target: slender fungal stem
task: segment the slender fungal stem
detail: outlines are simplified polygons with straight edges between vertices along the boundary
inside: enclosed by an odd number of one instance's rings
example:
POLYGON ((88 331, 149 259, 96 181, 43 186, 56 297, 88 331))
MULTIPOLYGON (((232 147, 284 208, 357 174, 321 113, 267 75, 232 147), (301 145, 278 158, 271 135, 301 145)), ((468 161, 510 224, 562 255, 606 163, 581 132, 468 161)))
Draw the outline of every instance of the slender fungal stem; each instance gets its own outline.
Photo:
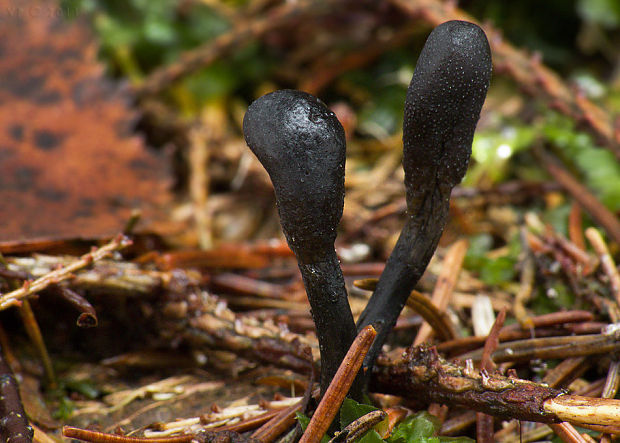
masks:
POLYGON ((488 42, 484 33, 476 24, 462 21, 450 21, 436 27, 427 40, 418 61, 406 98, 403 134, 403 162, 407 201, 407 220, 373 295, 357 323, 358 330, 369 324, 375 325, 379 331, 376 339, 364 362, 365 369, 371 368, 377 355, 394 325, 409 295, 425 270, 436 248, 448 218, 450 195, 453 187, 461 181, 467 169, 474 132, 489 85, 491 72, 491 56, 488 42))
MULTIPOLYGON (((263 96, 250 105, 244 118, 243 127, 246 142, 268 172, 273 184, 282 228, 291 250, 295 253, 312 310, 312 316, 315 323, 321 353, 321 393, 325 392, 356 335, 355 323, 348 303, 344 280, 334 248, 337 227, 343 212, 344 194, 345 138, 343 129, 333 112, 315 97, 302 91, 281 90, 263 96)), ((352 395, 360 400, 362 387, 357 383, 352 395)))

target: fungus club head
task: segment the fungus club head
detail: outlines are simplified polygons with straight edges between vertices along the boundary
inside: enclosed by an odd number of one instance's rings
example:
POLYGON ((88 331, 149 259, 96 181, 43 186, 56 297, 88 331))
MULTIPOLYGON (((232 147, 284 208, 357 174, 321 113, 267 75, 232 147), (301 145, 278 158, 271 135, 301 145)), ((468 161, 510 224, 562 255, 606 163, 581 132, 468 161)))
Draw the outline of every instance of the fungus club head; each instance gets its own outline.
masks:
POLYGON ((317 98, 304 92, 291 90, 280 90, 261 97, 251 104, 244 118, 243 129, 246 142, 267 171, 273 183, 282 227, 289 244, 302 264, 321 261, 326 251, 332 251, 338 224, 342 215, 344 200, 345 132, 334 114, 317 98))
POLYGON ((472 23, 463 21, 449 21, 438 26, 431 32, 419 57, 406 99, 403 135, 404 149, 403 163, 405 170, 408 199, 421 187, 430 185, 443 188, 442 193, 450 190, 461 181, 467 169, 474 132, 489 85, 492 67, 490 49, 486 36, 480 27, 472 23))

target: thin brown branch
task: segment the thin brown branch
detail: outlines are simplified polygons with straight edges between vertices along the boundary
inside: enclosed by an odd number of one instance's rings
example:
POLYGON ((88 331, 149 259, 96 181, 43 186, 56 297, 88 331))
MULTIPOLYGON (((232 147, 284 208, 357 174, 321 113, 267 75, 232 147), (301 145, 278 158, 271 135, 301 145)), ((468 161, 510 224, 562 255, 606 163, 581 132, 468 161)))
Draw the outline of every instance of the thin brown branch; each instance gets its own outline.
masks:
POLYGON ((543 409, 546 413, 552 414, 563 421, 569 422, 575 425, 614 434, 620 433, 620 400, 608 399, 599 399, 574 395, 561 395, 544 402, 543 409))
POLYGON ((296 418, 296 413, 301 410, 303 401, 299 401, 298 403, 291 406, 282 411, 262 426, 252 434, 252 437, 264 443, 269 443, 275 440, 280 435, 292 426, 294 425, 296 418))
POLYGON ((551 424, 549 425, 554 432, 566 443, 587 443, 585 439, 580 435, 570 423, 562 422, 564 423, 551 424))
POLYGON ((53 271, 31 282, 26 281, 22 287, 18 289, 0 296, 0 311, 19 304, 21 300, 46 288, 51 284, 55 284, 73 277, 73 273, 89 266, 93 263, 131 244, 131 240, 127 237, 120 235, 107 244, 84 255, 72 263, 59 269, 53 271))
POLYGON ((310 422, 299 443, 318 443, 329 427, 337 413, 345 397, 354 381, 366 355, 376 336, 376 330, 370 325, 362 329, 355 339, 334 377, 312 417, 310 422))
POLYGON ((423 403, 437 402, 452 406, 459 406, 505 419, 513 419, 546 423, 558 423, 564 421, 580 426, 609 433, 618 433, 620 429, 620 400, 590 398, 576 395, 565 395, 562 391, 546 385, 484 372, 479 373, 451 364, 440 358, 434 348, 416 347, 410 349, 403 359, 395 362, 379 361, 373 373, 371 389, 378 392, 402 396, 423 403))
POLYGON ((84 328, 96 327, 98 323, 97 315, 95 310, 88 300, 78 293, 70 288, 59 285, 51 285, 51 289, 60 297, 67 302, 73 307, 80 312, 80 313, 76 322, 77 326, 84 328))
POLYGON ((407 299, 406 304, 408 307, 420 315, 427 323, 441 340, 452 340, 457 338, 456 333, 453 326, 447 318, 438 309, 432 302, 430 298, 414 290, 407 299))
POLYGON ((584 186, 562 167, 558 164, 557 160, 552 157, 541 149, 535 149, 534 152, 549 174, 589 213, 592 218, 604 228, 614 241, 620 244, 620 220, 609 210, 584 186))
POLYGON ((594 228, 588 228, 586 231, 586 236, 599 257, 603 270, 608 277, 613 297, 620 306, 620 274, 609 251, 608 247, 600 233, 594 228))
MULTIPOLYGON (((451 246, 446 255, 443 263, 443 267, 438 277, 438 280, 432 295, 431 300, 440 312, 444 311, 447 307, 458 278, 468 246, 467 240, 461 239, 451 246)), ((414 345, 418 345, 426 341, 431 336, 432 328, 428 323, 424 323, 420 329, 414 341, 414 345)))
POLYGON ((499 332, 502 327, 506 317, 506 311, 504 308, 498 315, 485 342, 480 363, 480 368, 487 371, 491 371, 495 369, 495 364, 492 358, 492 354, 497 348, 499 344, 499 332))
MULTIPOLYGON (((602 355, 620 350, 620 342, 615 332, 610 333, 594 334, 578 336, 568 336, 537 338, 510 342, 501 344, 491 357, 497 363, 507 362, 526 361, 536 358, 560 358, 579 357, 591 355, 602 355)), ((482 352, 479 350, 460 355, 459 358, 479 361, 482 356, 482 352)))
POLYGON ((52 362, 46 347, 40 328, 30 304, 27 300, 23 300, 19 309, 20 314, 26 331, 31 341, 35 347, 43 364, 47 380, 51 388, 56 388, 57 385, 55 373, 52 362))
POLYGON ((190 443, 196 436, 191 435, 157 438, 152 438, 130 437, 104 433, 68 426, 64 426, 62 431, 63 436, 92 443, 190 443))
POLYGON ((505 377, 498 374, 473 371, 448 363, 439 356, 434 348, 422 347, 411 348, 401 361, 391 362, 379 359, 374 370, 370 387, 371 391, 401 396, 425 404, 434 402, 454 406, 459 406, 505 419, 514 419, 550 423, 563 421, 550 412, 546 412, 542 405, 547 399, 557 397, 562 391, 529 381, 505 377))

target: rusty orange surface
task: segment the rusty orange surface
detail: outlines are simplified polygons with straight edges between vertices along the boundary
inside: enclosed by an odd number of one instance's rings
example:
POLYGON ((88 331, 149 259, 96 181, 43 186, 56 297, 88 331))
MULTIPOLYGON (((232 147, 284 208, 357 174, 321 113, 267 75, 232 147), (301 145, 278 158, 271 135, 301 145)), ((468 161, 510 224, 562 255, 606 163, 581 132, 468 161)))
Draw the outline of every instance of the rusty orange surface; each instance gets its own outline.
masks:
POLYGON ((147 150, 140 138, 132 134, 136 116, 129 106, 128 88, 123 89, 104 76, 103 68, 97 60, 97 47, 86 20, 70 16, 73 11, 60 9, 52 1, 9 1, 1 0, 0 5, 0 242, 16 242, 46 239, 89 238, 112 235, 123 229, 133 208, 141 208, 147 221, 161 216, 161 208, 169 199, 166 161, 147 150))

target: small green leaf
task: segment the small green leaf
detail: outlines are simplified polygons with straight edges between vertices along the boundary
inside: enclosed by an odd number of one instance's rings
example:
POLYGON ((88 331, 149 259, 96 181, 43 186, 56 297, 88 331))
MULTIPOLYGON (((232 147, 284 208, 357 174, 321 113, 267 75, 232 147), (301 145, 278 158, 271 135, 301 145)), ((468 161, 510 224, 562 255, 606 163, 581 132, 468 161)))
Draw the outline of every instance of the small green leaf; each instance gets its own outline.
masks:
POLYGON ((299 422, 302 428, 302 431, 305 431, 310 421, 310 418, 304 414, 299 412, 296 412, 296 418, 299 422))
MULTIPOLYGON (((297 411, 296 415, 296 419, 299 421, 302 428, 302 431, 305 431, 310 421, 310 418, 304 414, 297 411)), ((321 443, 328 443, 330 439, 329 439, 327 435, 324 435, 321 439, 321 443)))
POLYGON ((357 442, 358 443, 384 443, 384 441, 377 432, 373 429, 368 432, 361 437, 357 442))
POLYGON ((373 406, 365 404, 361 404, 349 398, 345 398, 345 399, 340 410, 340 425, 342 430, 351 423, 366 414, 373 411, 377 410, 377 408, 373 406))

